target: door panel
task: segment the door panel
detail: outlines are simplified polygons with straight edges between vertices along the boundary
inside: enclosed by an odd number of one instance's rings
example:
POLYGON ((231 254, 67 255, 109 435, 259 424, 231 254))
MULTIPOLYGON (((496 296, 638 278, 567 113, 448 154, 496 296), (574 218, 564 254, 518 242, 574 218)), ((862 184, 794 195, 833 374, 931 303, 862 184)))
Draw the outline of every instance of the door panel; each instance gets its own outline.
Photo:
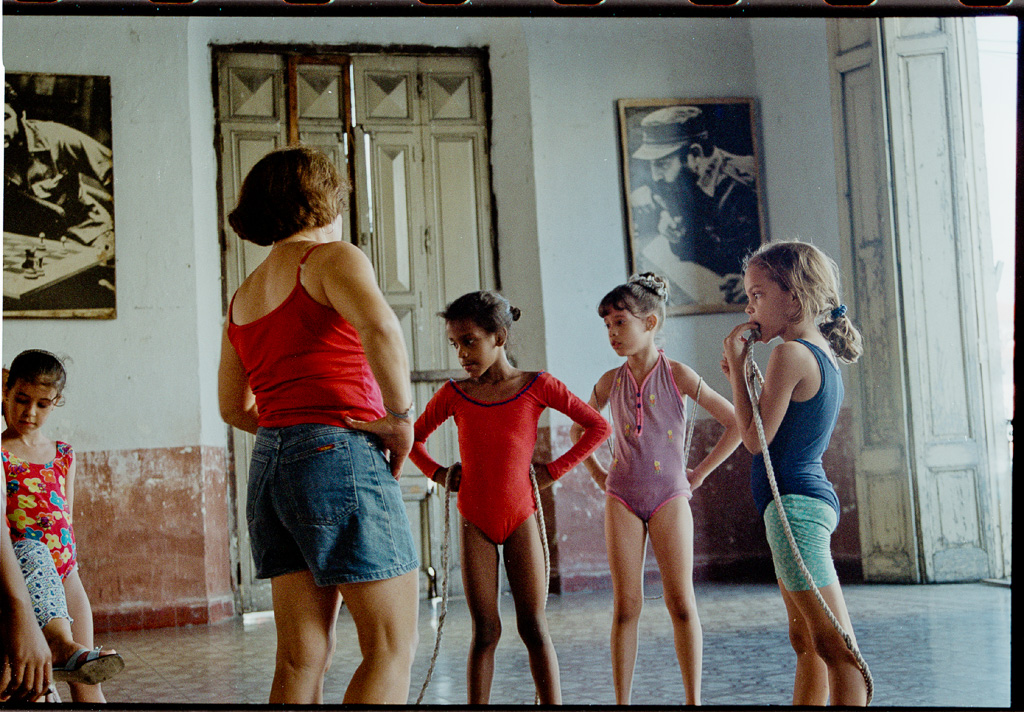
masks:
MULTIPOLYGON (((217 130, 219 138, 222 230, 225 255, 225 290, 229 298, 249 273, 264 259, 270 248, 239 240, 227 223, 226 216, 237 202, 243 178, 262 156, 286 143, 285 121, 284 62, 276 55, 235 53, 230 55, 218 55, 217 68, 218 89, 217 104, 217 130)), ((254 438, 251 434, 232 428, 231 434, 236 474, 235 531, 232 540, 232 558, 236 561, 241 610, 265 610, 271 608, 270 582, 257 580, 250 550, 245 505, 247 475, 254 438)))
POLYGON ((980 97, 969 77, 969 64, 978 62, 972 23, 960 18, 887 18, 883 22, 895 166, 896 220, 904 302, 907 364, 912 364, 907 379, 920 511, 920 540, 926 580, 936 582, 972 580, 994 575, 1001 569, 989 494, 992 477, 985 445, 986 417, 980 364, 987 356, 979 351, 986 318, 979 313, 975 283, 981 273, 974 245, 989 238, 977 217, 979 160, 966 130, 974 113, 979 111, 980 97))
POLYGON ((977 62, 972 20, 960 18, 890 18, 829 21, 838 168, 848 280, 854 291, 854 310, 864 331, 865 355, 851 371, 855 414, 857 489, 865 579, 872 580, 945 582, 1001 575, 1004 566, 997 538, 993 487, 1001 468, 1001 455, 991 444, 998 428, 986 379, 992 317, 985 291, 987 224, 979 207, 986 198, 975 126, 979 107, 973 64, 977 62))
MULTIPOLYGON (((415 403, 422 407, 446 380, 464 376, 450 350, 439 313, 449 301, 466 292, 494 286, 489 167, 484 110, 482 63, 475 57, 388 55, 284 55, 217 51, 218 98, 223 216, 235 203, 241 178, 265 152, 287 143, 289 138, 321 148, 353 181, 352 220, 345 223, 347 235, 371 257, 381 289, 400 320, 410 355, 415 403)), ((409 462, 400 480, 413 529, 420 532, 420 552, 425 570, 440 561, 443 503, 437 489, 409 462)), ((233 435, 236 467, 239 577, 243 611, 270 608, 269 585, 254 579, 245 523, 245 491, 252 436, 236 431, 233 435)), ((229 296, 268 251, 238 240, 224 220, 226 289, 229 296)), ((427 448, 440 463, 448 464, 459 460, 455 427, 448 422, 431 437, 427 448)), ((457 526, 453 526, 451 592, 461 592, 461 577, 457 569, 457 526)), ((428 575, 423 585, 435 591, 434 582, 428 575)))
MULTIPOLYGON (((494 286, 489 181, 480 61, 470 57, 354 56, 355 116, 357 192, 373 196, 360 219, 361 238, 370 244, 385 295, 406 324, 416 402, 421 408, 447 379, 464 377, 449 346, 439 312, 460 294, 494 286)), ((432 543, 425 557, 427 564, 440 561, 443 489, 420 509, 424 530, 432 531, 432 543)), ((457 434, 452 423, 447 423, 428 439, 428 449, 437 461, 447 465, 458 460, 457 434)), ((403 483, 429 491, 433 487, 410 463, 403 474, 403 483)), ((456 594, 462 590, 456 555, 448 589, 456 594)), ((452 550, 457 551, 457 526, 453 530, 452 550)))

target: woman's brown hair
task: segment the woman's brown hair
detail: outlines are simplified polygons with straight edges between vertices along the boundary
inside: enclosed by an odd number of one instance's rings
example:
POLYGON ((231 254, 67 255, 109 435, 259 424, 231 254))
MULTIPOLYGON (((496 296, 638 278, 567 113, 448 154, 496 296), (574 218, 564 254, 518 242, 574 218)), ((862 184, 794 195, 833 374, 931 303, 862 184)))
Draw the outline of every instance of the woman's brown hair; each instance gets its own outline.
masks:
POLYGON ((228 222, 241 238, 262 246, 267 246, 307 229, 327 226, 333 222, 346 206, 348 184, 327 155, 311 147, 299 145, 274 150, 259 160, 244 179, 237 206, 228 216, 228 222))

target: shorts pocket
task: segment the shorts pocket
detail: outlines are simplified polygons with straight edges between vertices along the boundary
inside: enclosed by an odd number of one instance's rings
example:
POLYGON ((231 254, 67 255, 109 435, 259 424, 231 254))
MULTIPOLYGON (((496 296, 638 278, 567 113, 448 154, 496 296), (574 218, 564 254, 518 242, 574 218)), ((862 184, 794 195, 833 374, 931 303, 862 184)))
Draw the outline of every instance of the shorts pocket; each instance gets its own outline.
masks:
POLYGON ((280 495, 279 504, 289 512, 288 521, 301 525, 335 525, 350 517, 358 508, 358 499, 355 482, 355 473, 351 448, 346 439, 331 435, 323 435, 297 443, 281 455, 278 485, 280 495))
POLYGON ((262 500, 261 495, 267 486, 272 457, 258 450, 254 450, 250 457, 247 487, 246 508, 246 518, 249 525, 261 519, 260 507, 262 500))

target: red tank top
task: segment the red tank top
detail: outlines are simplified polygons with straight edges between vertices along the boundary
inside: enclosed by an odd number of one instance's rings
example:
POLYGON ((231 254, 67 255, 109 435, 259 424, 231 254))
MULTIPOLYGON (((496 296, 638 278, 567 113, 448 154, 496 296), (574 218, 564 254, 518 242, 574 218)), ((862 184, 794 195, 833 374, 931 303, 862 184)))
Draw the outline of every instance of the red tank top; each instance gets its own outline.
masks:
POLYGON ((230 305, 228 316, 228 336, 244 367, 257 404, 259 427, 277 427, 311 423, 325 424, 345 427, 344 416, 360 420, 377 420, 385 414, 380 388, 368 364, 360 339, 354 327, 331 307, 320 304, 310 296, 300 282, 301 266, 317 245, 302 255, 297 272, 295 287, 282 304, 261 318, 244 325, 234 324, 230 305))

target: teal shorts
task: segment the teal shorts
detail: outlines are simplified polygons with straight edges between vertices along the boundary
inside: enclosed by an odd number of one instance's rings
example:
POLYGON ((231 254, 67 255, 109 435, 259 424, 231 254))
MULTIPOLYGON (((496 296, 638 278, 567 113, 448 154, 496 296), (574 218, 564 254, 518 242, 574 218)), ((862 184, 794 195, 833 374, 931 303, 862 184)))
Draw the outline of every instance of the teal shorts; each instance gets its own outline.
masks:
MULTIPOLYGON (((803 495, 787 494, 780 497, 795 540, 805 565, 811 574, 816 587, 820 589, 838 580, 832 558, 830 546, 831 535, 837 526, 838 518, 836 511, 831 505, 820 499, 803 495)), ((765 510, 764 519, 768 542, 771 549, 776 576, 788 591, 803 591, 811 588, 796 561, 779 515, 776 503, 772 501, 765 510)))

